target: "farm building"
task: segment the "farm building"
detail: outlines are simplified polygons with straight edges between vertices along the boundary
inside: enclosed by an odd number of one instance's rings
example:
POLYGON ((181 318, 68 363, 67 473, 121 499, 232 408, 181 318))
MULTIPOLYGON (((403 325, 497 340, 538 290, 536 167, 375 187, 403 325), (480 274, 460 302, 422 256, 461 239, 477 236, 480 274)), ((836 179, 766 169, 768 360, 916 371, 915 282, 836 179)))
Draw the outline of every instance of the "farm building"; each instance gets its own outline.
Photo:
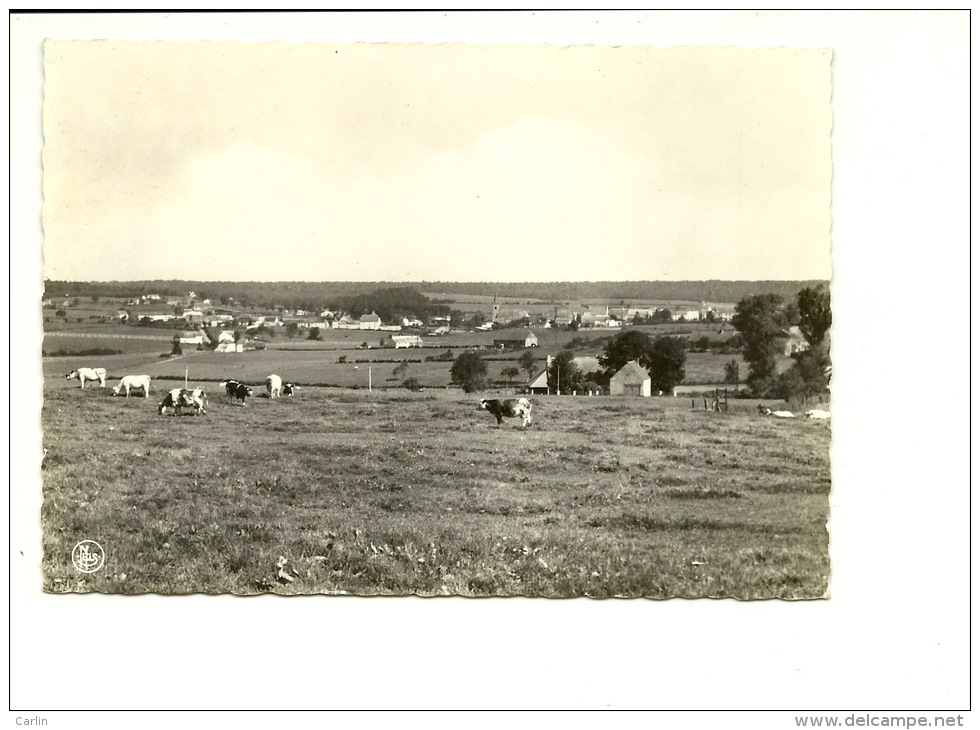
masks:
MULTIPOLYGON (((545 395, 549 394, 548 378, 548 374, 552 361, 552 356, 548 356, 545 369, 531 379, 527 385, 528 392, 532 394, 545 395)), ((585 374, 597 373, 601 370, 598 358, 594 357, 575 357, 571 360, 579 372, 585 374)))
POLYGON ((538 340, 535 334, 529 330, 521 329, 513 329, 511 330, 503 330, 494 334, 493 346, 503 348, 536 347, 538 344, 538 340))
POLYGON ((786 333, 787 338, 784 344, 784 355, 789 356, 795 353, 804 351, 809 349, 809 344, 798 326, 791 326, 786 333))
POLYGON ((619 395, 651 397, 651 379, 647 371, 639 365, 638 361, 634 360, 629 362, 612 376, 609 387, 610 395, 619 395))
POLYGON ((177 318, 171 307, 151 306, 131 310, 130 315, 130 323, 134 320, 140 321, 145 318, 151 321, 170 321, 177 318))
POLYGON ((214 352, 223 353, 243 352, 244 348, 243 344, 235 341, 235 332, 230 330, 225 330, 220 333, 218 337, 218 344, 214 352))
POLYGON ((378 330, 381 326, 381 319, 373 310, 371 313, 362 315, 359 320, 359 328, 363 330, 378 330))
POLYGON ((414 347, 423 347, 423 342, 420 336, 416 335, 391 335, 390 338, 395 348, 398 349, 414 347))
POLYGON ((187 344, 200 345, 204 344, 207 339, 208 341, 206 334, 201 331, 182 331, 179 337, 180 344, 187 344))

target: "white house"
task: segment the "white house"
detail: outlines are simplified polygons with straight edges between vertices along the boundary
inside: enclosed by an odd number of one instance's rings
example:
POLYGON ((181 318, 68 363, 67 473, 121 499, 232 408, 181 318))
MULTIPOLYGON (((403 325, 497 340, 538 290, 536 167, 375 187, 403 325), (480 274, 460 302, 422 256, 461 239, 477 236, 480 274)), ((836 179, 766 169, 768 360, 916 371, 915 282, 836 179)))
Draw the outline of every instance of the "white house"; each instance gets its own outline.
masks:
POLYGON ((225 330, 220 333, 218 337, 218 344, 214 352, 225 353, 244 352, 244 347, 242 342, 235 343, 235 332, 230 330, 225 330))
POLYGON ((359 329, 366 330, 379 330, 381 326, 381 319, 373 310, 371 313, 362 315, 359 320, 359 329))
POLYGON ((639 365, 638 361, 634 360, 629 362, 613 375, 610 381, 609 390, 611 396, 619 395, 649 397, 651 396, 651 379, 649 373, 639 365))
POLYGON ((416 335, 392 335, 391 339, 396 349, 415 347, 423 347, 423 342, 420 336, 416 335))

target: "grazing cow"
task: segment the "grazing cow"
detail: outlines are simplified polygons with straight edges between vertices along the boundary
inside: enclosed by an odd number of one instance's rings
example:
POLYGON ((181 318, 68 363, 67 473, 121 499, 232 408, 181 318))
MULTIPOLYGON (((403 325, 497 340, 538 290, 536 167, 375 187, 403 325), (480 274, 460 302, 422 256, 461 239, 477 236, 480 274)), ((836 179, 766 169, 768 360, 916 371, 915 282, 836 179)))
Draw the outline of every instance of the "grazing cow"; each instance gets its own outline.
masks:
POLYGON ((530 400, 525 398, 500 400, 494 399, 481 399, 479 407, 480 410, 486 410, 496 417, 498 428, 502 422, 503 417, 514 418, 518 417, 522 418, 522 429, 531 424, 531 418, 532 404, 530 400))
POLYGON ((297 389, 298 391, 298 386, 296 386, 291 383, 285 383, 282 387, 282 395, 287 396, 292 396, 297 389))
POLYGON ((277 374, 272 374, 265 379, 267 395, 270 399, 280 397, 282 389, 282 379, 277 374))
POLYGON ((766 408, 764 413, 768 416, 772 416, 778 418, 795 418, 795 416, 792 412, 786 411, 773 411, 770 409, 766 408))
POLYGON ((146 375, 129 375, 123 377, 118 385, 113 388, 114 395, 119 395, 121 390, 125 389, 127 399, 130 394, 130 390, 136 388, 142 388, 144 393, 145 398, 149 398, 150 386, 150 378, 146 375))
POLYGON ((235 380, 230 380, 221 383, 220 386, 224 388, 229 396, 229 400, 235 401, 236 399, 244 407, 246 398, 252 396, 253 392, 251 388, 235 380))
POLYGON ((163 414, 166 409, 170 407, 174 411, 173 415, 180 416, 182 408, 193 408, 195 415, 206 415, 207 396, 201 388, 193 389, 177 388, 170 390, 159 406, 158 413, 163 414))
POLYGON ((68 381, 76 378, 80 380, 81 388, 84 389, 84 384, 87 380, 94 381, 98 380, 100 383, 100 387, 104 388, 106 376, 107 372, 105 368, 80 368, 70 372, 66 377, 68 381))
POLYGON ((816 409, 812 409, 805 413, 805 417, 811 419, 818 419, 823 420, 830 419, 830 412, 825 410, 816 409))

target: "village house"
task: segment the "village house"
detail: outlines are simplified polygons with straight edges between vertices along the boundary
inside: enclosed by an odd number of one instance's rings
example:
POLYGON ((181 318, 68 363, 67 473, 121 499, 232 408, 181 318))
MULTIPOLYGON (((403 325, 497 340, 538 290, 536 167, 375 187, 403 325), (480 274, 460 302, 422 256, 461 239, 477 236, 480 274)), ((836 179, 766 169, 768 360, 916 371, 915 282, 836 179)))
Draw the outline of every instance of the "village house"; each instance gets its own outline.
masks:
POLYGON ((360 321, 348 314, 344 314, 339 320, 335 320, 334 328, 341 329, 360 329, 360 321))
POLYGON ((130 317, 128 321, 132 322, 134 320, 138 322, 142 321, 144 318, 151 322, 164 321, 171 321, 178 318, 171 307, 157 305, 130 309, 129 312, 130 317))
POLYGON ((629 362, 612 376, 609 386, 609 392, 612 397, 618 395, 651 397, 651 379, 649 373, 639 365, 638 361, 634 360, 629 362))
POLYGON ((423 341, 419 335, 391 335, 390 339, 396 350, 397 349, 416 347, 423 347, 423 341))
POLYGON ((536 347, 538 344, 538 340, 535 334, 529 330, 521 328, 506 330, 500 330, 494 334, 493 342, 493 346, 506 349, 513 348, 521 348, 536 347))
POLYGON ((203 331, 195 331, 187 330, 181 332, 179 338, 180 344, 201 345, 211 341, 203 331))
POLYGON ((243 342, 235 342, 235 332, 230 330, 225 330, 220 333, 218 337, 218 343, 215 352, 222 353, 227 353, 244 352, 243 342))
POLYGON ((809 344, 803 334, 799 327, 794 325, 788 329, 785 335, 787 339, 784 341, 783 355, 788 356, 796 353, 805 351, 809 349, 809 344))
POLYGON ((359 320, 359 329, 366 330, 379 330, 381 327, 381 319, 373 310, 371 313, 362 315, 359 320))

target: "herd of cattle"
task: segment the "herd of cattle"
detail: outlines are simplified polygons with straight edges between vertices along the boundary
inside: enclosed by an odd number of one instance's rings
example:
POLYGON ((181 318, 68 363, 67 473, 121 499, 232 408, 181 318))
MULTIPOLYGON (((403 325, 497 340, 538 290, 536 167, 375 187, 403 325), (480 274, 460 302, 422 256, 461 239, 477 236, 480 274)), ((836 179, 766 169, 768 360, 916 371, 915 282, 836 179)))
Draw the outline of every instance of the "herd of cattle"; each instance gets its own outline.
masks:
MULTIPOLYGON (((158 407, 158 414, 170 412, 176 416, 181 414, 182 410, 189 409, 198 416, 207 414, 208 397, 202 388, 176 388, 170 390, 158 407)), ((481 399, 478 409, 487 411, 495 417, 499 428, 504 418, 520 418, 522 429, 531 425, 532 402, 526 398, 512 399, 481 399)), ((126 375, 112 391, 116 396, 123 392, 129 397, 131 390, 142 390, 144 398, 149 398, 150 388, 150 378, 146 375, 126 375)), ((247 399, 253 395, 253 388, 236 380, 228 380, 220 383, 232 403, 244 406, 247 399)), ((265 379, 266 395, 271 399, 293 395, 298 387, 291 383, 284 383, 279 375, 273 374, 265 379)), ((104 389, 107 372, 104 368, 78 368, 65 377, 70 380, 78 379, 83 390, 87 381, 98 382, 104 389)), ((760 404, 757 409, 761 415, 783 418, 796 418, 792 412, 780 410, 774 411, 760 404)), ((826 420, 830 418, 830 412, 813 408, 805 413, 806 418, 826 420)))
MULTIPOLYGON (((178 417, 185 408, 197 415, 207 415, 208 397, 203 388, 175 388, 168 391, 158 407, 158 414, 170 413, 178 417)), ((479 409, 488 411, 496 418, 498 427, 504 418, 520 418, 522 429, 531 425, 532 404, 528 398, 513 399, 481 399, 479 409)), ((132 390, 142 390, 144 398, 149 398, 150 388, 150 378, 146 375, 128 375, 122 377, 118 385, 112 388, 114 395, 119 395, 124 391, 128 399, 132 390)), ((253 388, 237 380, 228 380, 220 383, 232 403, 244 406, 248 398, 253 396, 253 388)), ((288 382, 284 384, 280 376, 273 374, 265 379, 266 396, 270 399, 293 395, 300 387, 288 382)), ((107 372, 104 368, 81 368, 71 371, 65 378, 69 380, 78 379, 83 390, 87 381, 98 382, 104 389, 107 372)))
MULTIPOLYGON (((158 407, 158 413, 163 414, 169 411, 174 415, 180 415, 183 409, 190 409, 197 415, 207 414, 208 396, 202 388, 175 388, 168 391, 158 407)), ((150 390, 150 377, 146 375, 128 375, 122 377, 118 385, 112 388, 114 395, 119 395, 124 391, 128 399, 132 390, 142 390, 143 398, 149 398, 150 390)), ((78 379, 83 390, 87 381, 99 382, 99 387, 105 388, 107 372, 105 368, 80 368, 70 372, 65 378, 69 380, 78 379)), ((292 396, 299 387, 289 383, 283 383, 279 375, 271 374, 265 381, 268 398, 277 398, 283 396, 292 396)), ((253 389, 235 380, 221 382, 220 387, 226 391, 230 400, 244 406, 246 399, 253 395, 253 389)))

